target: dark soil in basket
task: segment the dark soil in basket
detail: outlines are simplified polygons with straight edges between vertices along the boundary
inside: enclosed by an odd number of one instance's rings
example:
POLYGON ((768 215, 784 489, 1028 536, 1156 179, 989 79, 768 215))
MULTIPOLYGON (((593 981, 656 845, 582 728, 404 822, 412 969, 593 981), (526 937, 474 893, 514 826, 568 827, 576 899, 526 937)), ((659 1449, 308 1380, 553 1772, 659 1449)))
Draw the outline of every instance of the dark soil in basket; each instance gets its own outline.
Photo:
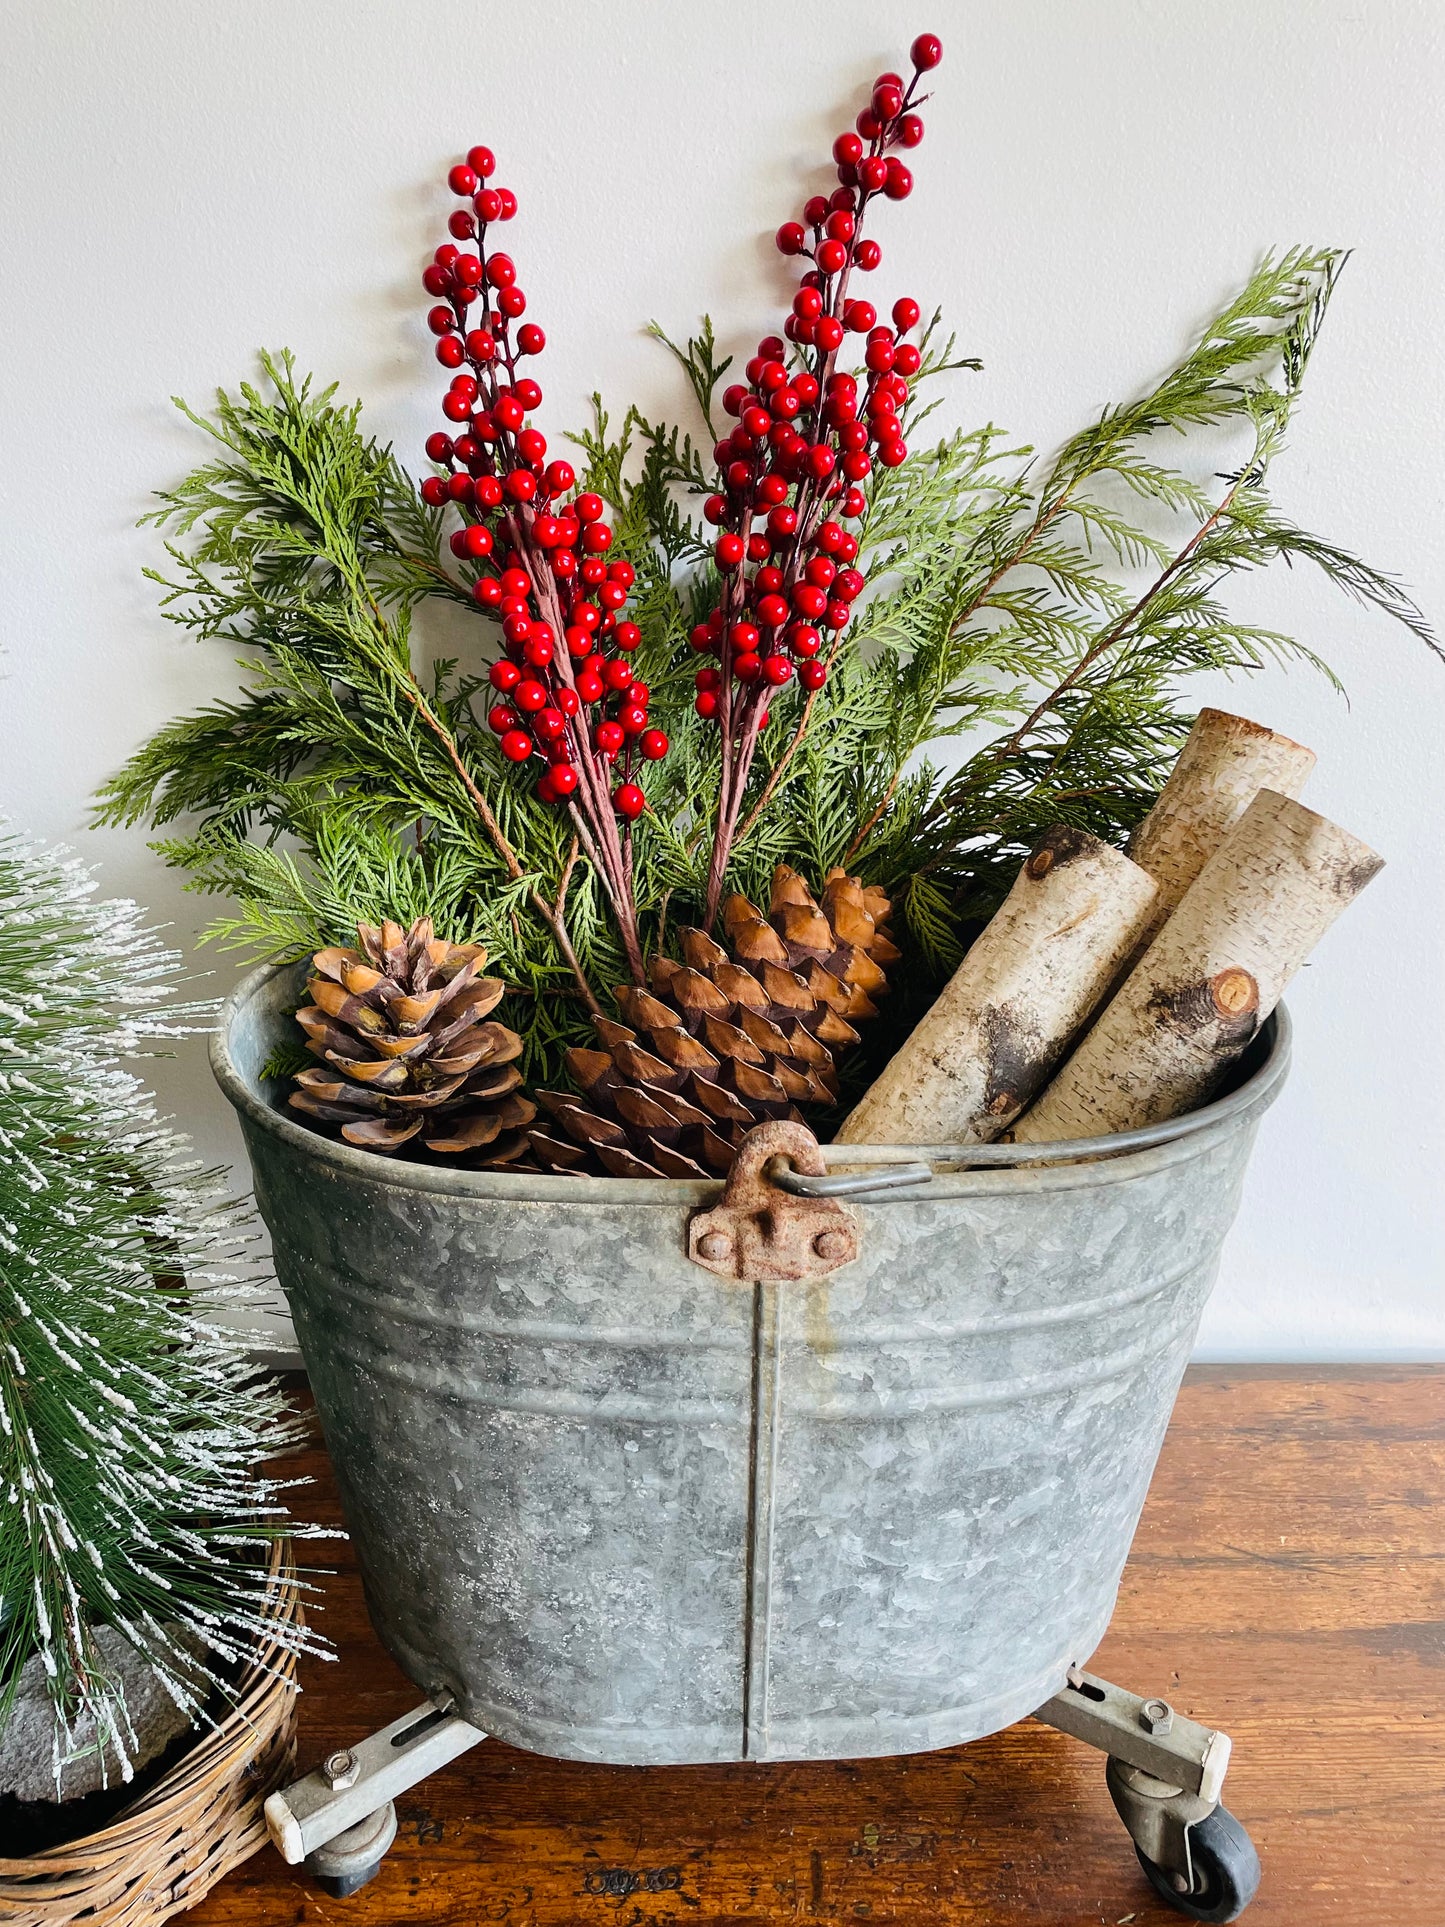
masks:
MULTIPOLYGON (((125 1812, 143 1801, 168 1773, 214 1729, 208 1724, 185 1731, 130 1781, 67 1801, 24 1801, 12 1794, 0 1795, 0 1859, 20 1859, 76 1842, 109 1826, 125 1812)), ((211 1720, 219 1723, 231 1709, 228 1697, 219 1689, 213 1692, 205 1708, 211 1720)), ((228 1675, 239 1674, 240 1668, 226 1668, 228 1675)))

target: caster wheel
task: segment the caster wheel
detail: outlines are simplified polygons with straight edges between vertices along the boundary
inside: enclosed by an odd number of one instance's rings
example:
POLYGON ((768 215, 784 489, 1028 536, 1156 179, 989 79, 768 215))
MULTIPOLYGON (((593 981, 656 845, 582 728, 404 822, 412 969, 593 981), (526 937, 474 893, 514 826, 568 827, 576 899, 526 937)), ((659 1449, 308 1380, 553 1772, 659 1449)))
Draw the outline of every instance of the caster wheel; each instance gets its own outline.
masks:
POLYGON ((321 1891, 334 1898, 342 1899, 351 1897, 376 1877, 382 1863, 378 1860, 370 1865, 343 1876, 316 1876, 315 1884, 321 1891))
POLYGON ((1234 1922, 1254 1898, 1262 1874, 1257 1853, 1245 1827, 1221 1805, 1190 1830, 1189 1838, 1195 1885, 1191 1893, 1182 1893, 1176 1888, 1174 1875, 1155 1864, 1136 1846, 1137 1855, 1148 1880, 1163 1900, 1190 1919, 1210 1923, 1234 1922))
POLYGON ((307 1856, 305 1866, 319 1887, 332 1898, 349 1898, 376 1877, 387 1850, 395 1839, 397 1827, 394 1804, 388 1803, 307 1856))

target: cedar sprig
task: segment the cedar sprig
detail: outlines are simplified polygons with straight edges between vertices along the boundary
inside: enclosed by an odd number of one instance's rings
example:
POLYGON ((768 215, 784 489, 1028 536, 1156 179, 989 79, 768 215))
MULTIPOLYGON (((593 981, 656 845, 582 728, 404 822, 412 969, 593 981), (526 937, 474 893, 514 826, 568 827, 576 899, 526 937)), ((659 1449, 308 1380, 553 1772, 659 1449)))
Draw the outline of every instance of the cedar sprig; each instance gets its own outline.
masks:
POLYGON ((1340 547, 1298 529, 1275 509, 1267 488, 1343 258, 1332 250, 1299 249, 1265 261, 1181 363, 1139 401, 1105 412, 1040 471, 993 435, 982 449, 957 435, 938 450, 961 525, 957 539, 937 541, 938 503, 922 501, 912 522, 918 476, 864 536, 890 540, 906 567, 899 587, 865 611, 857 672, 819 696, 802 739, 818 746, 799 769, 792 738, 762 770, 758 794, 771 790, 767 855, 807 861, 787 840, 789 824, 807 820, 796 792, 820 790, 838 833, 819 848, 812 828, 813 862, 845 862, 898 895, 911 925, 911 902, 926 906, 916 933, 937 950, 944 902, 956 934, 992 910, 1017 862, 1050 821, 1072 820, 1115 841, 1144 813, 1189 723, 1186 677, 1208 669, 1246 674, 1272 659, 1322 663, 1293 637, 1241 623, 1219 594, 1229 575, 1274 561, 1311 563, 1357 601, 1378 607, 1439 652, 1426 621, 1400 585, 1340 547), (1238 471, 1219 480, 1164 461, 1170 437, 1233 430, 1246 439, 1238 471), (920 756, 948 754, 947 738, 984 739, 954 773, 920 780, 920 756), (846 725, 873 711, 865 748, 846 725))
POLYGON ((318 940, 346 941, 361 911, 328 915, 357 861, 379 877, 400 851, 410 849, 415 872, 446 884, 465 871, 496 925, 484 938, 515 986, 538 1010, 560 1002, 575 1037, 585 1034, 585 1013, 619 968, 616 930, 597 902, 588 866, 573 863, 566 820, 539 803, 476 714, 480 680, 444 658, 414 666, 413 620, 421 604, 462 594, 439 557, 440 518, 396 486, 394 458, 360 430, 357 408, 337 406, 332 389, 316 394, 287 358, 262 358, 268 385, 221 396, 207 429, 223 452, 162 498, 151 519, 171 533, 169 570, 156 572, 166 614, 197 636, 243 650, 249 687, 240 696, 173 723, 151 740, 101 793, 103 822, 196 820, 188 833, 161 844, 167 859, 193 871, 193 888, 239 896, 243 917, 223 920, 215 935, 265 955, 289 954, 299 917, 327 912, 318 940), (287 878, 279 862, 253 852, 294 838, 304 853, 287 878), (320 822, 335 819, 335 834, 317 835, 320 822))
MULTIPOLYGON (((930 975, 945 971, 1043 827, 1063 819, 1118 842, 1146 810, 1193 714, 1187 679, 1200 671, 1250 672, 1269 660, 1318 661, 1294 637, 1240 622, 1223 593, 1235 571, 1304 563, 1438 647, 1404 589, 1341 547, 1297 528, 1273 503, 1270 480, 1343 256, 1300 247, 1265 260, 1182 360, 1138 400, 1103 413, 1045 464, 993 426, 927 437, 941 374, 959 359, 937 325, 928 335, 905 426, 913 449, 905 469, 874 474, 859 543, 876 587, 825 687, 761 733, 727 873, 728 887, 761 893, 777 860, 816 878, 838 862, 888 889, 930 975), (1240 445, 1231 474, 1210 473, 1221 433, 1240 445)), ((417 506, 387 451, 365 437, 356 412, 298 382, 286 359, 266 363, 270 387, 223 399, 211 425, 225 452, 162 502, 156 518, 178 535, 163 582, 172 619, 247 653, 249 690, 161 730, 103 792, 105 821, 192 822, 161 847, 203 889, 238 900, 213 933, 259 956, 290 957, 347 937, 356 920, 429 913, 456 938, 483 941, 518 994, 505 1019, 529 1040, 529 1071, 554 1078, 563 1046, 587 1036, 586 1002, 549 918, 567 878, 563 918, 573 957, 600 1002, 623 974, 620 948, 588 863, 575 860, 558 813, 538 805, 480 721, 485 661, 428 660, 422 625, 428 605, 464 596, 442 557, 441 518, 417 506), (479 789, 516 871, 475 806, 479 789)), ((579 442, 587 486, 603 496, 635 576, 630 611, 643 634, 635 657, 672 750, 648 775, 650 805, 634 843, 634 885, 644 952, 667 926, 700 916, 719 784, 718 737, 694 716, 690 631, 716 598, 717 578, 692 510, 707 481, 690 434, 629 410, 610 421, 599 403, 579 442)), ((705 419, 726 365, 706 324, 678 353, 705 419)))

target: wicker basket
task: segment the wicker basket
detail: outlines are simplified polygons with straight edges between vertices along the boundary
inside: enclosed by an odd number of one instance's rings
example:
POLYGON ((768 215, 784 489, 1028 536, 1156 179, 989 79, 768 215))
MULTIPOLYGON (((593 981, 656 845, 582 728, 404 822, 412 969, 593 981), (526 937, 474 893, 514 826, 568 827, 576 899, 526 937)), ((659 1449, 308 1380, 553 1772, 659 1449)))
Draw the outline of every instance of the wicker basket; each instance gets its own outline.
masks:
MULTIPOLYGON (((140 1800, 105 1829, 29 1858, 0 1859, 0 1919, 9 1927, 151 1927, 197 1903, 227 1872, 250 1856, 267 1838, 261 1808, 266 1797, 289 1777, 294 1767, 296 1718, 295 1655, 269 1642, 242 1676, 235 1705, 222 1724, 201 1736, 188 1755, 140 1800)), ((278 1624, 299 1621, 301 1613, 288 1545, 279 1541, 272 1554, 269 1617, 278 1624)))

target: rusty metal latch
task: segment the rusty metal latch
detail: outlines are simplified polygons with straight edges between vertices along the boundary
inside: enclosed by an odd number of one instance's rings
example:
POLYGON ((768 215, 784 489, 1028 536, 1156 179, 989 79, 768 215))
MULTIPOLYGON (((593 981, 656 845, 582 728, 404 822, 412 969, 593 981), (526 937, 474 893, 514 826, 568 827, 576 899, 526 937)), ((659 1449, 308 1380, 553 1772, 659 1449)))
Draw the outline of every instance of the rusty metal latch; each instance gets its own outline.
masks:
POLYGON ((750 1130, 739 1149, 720 1205, 694 1215, 688 1226, 688 1251, 693 1261, 721 1276, 759 1283, 797 1280, 827 1274, 857 1258, 860 1231, 853 1215, 831 1199, 793 1197, 772 1182, 767 1168, 774 1158, 786 1158, 797 1171, 819 1178, 826 1170, 817 1141, 801 1123, 771 1122, 750 1130))

